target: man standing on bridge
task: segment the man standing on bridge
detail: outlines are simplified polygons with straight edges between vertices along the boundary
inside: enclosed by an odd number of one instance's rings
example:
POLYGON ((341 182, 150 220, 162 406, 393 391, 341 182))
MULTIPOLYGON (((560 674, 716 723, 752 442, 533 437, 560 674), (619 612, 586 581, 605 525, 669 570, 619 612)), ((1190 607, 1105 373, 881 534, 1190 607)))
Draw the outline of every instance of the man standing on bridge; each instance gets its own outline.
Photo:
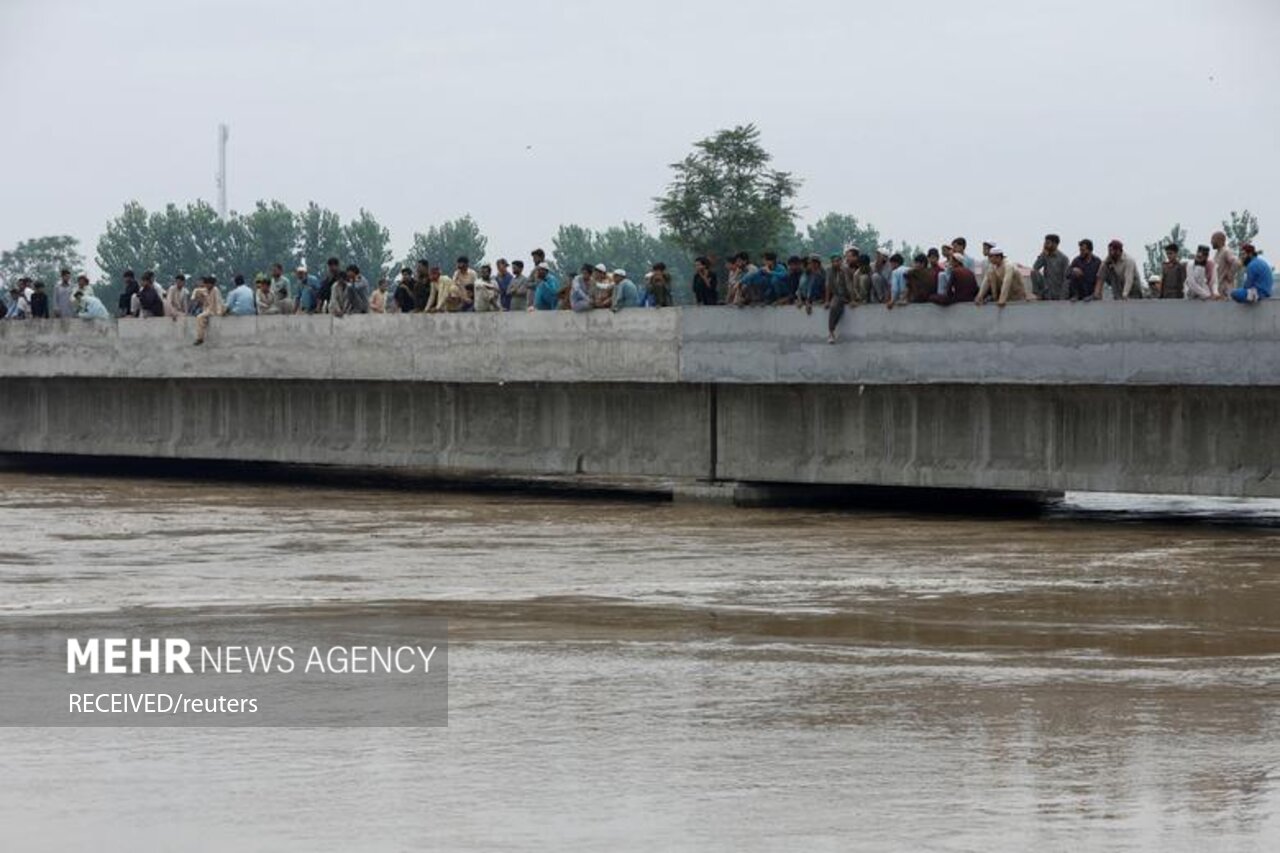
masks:
POLYGON ((1227 238, 1224 232, 1218 231, 1211 236, 1211 245, 1215 252, 1213 260, 1213 285, 1216 293, 1222 298, 1228 298, 1237 287, 1241 266, 1240 262, 1227 245, 1227 238))
POLYGON ((55 317, 68 318, 76 316, 72 302, 74 287, 71 281, 71 270, 63 267, 60 271, 60 279, 54 288, 53 308, 55 317))
POLYGON ((320 284, 318 278, 314 275, 309 273, 305 265, 299 265, 295 271, 295 279, 297 283, 297 295, 295 303, 295 312, 309 314, 315 313, 319 303, 320 284))
MULTIPOLYGON (((560 283, 557 277, 552 273, 548 264, 544 261, 538 261, 534 271, 534 297, 528 311, 553 311, 558 309, 560 283)), ((542 250, 536 250, 535 257, 540 254, 542 250)))
POLYGON ((326 275, 321 284, 316 310, 321 313, 329 312, 329 303, 332 297, 332 292, 335 285, 340 282, 345 282, 346 275, 341 268, 341 261, 336 257, 329 257, 326 262, 326 275))
POLYGON ((174 276, 173 282, 165 293, 166 313, 176 321, 178 317, 186 317, 189 311, 189 300, 186 288, 186 278, 181 272, 174 276))
POLYGON ((1033 291, 1039 299, 1055 301, 1067 299, 1067 272, 1070 259, 1059 249, 1060 237, 1056 234, 1048 234, 1045 238, 1042 252, 1034 262, 1032 274, 1033 291))
POLYGON ((1102 286, 1109 283, 1114 300, 1122 300, 1133 298, 1143 299, 1142 283, 1136 263, 1124 251, 1122 242, 1114 238, 1109 244, 1107 257, 1103 262, 1094 295, 1095 299, 1102 299, 1102 286))
POLYGON ((1162 271, 1158 279, 1158 293, 1160 299, 1184 299, 1186 291, 1187 269, 1185 264, 1180 257, 1181 247, 1177 244, 1171 243, 1165 247, 1166 259, 1162 266, 1162 271))
POLYGON ((1095 297, 1098 276, 1101 268, 1101 261, 1094 253, 1094 245, 1091 239, 1079 240, 1078 246, 1079 254, 1071 262, 1068 272, 1070 301, 1091 302, 1095 297))

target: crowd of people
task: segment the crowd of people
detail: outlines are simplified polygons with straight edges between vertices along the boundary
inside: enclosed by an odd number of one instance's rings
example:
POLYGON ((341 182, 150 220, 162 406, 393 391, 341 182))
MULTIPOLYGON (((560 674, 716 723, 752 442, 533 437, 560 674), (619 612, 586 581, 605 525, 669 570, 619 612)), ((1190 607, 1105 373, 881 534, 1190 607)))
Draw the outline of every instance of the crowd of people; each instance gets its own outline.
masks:
POLYGON ((852 247, 824 261, 821 256, 790 257, 784 267, 775 253, 764 253, 758 266, 743 252, 729 260, 727 302, 739 305, 794 304, 810 312, 816 303, 828 310, 828 341, 834 344, 839 323, 847 308, 878 303, 888 308, 919 303, 945 306, 961 303, 1004 305, 1027 300, 1090 302, 1108 297, 1118 300, 1149 298, 1252 302, 1272 297, 1274 271, 1252 243, 1241 244, 1239 257, 1228 247, 1225 233, 1216 232, 1208 245, 1200 245, 1191 261, 1182 260, 1183 246, 1166 244, 1160 273, 1143 282, 1138 266, 1119 239, 1110 241, 1105 255, 1097 256, 1092 239, 1080 239, 1076 256, 1070 259, 1061 249, 1061 238, 1055 234, 1046 235, 1041 253, 1026 271, 1006 258, 1005 251, 993 242, 983 242, 979 258, 970 257, 964 237, 908 258, 880 247, 873 255, 852 247))
MULTIPOLYGON (((816 305, 828 311, 828 340, 834 344, 841 317, 851 308, 880 304, 889 309, 919 303, 945 306, 961 303, 1006 305, 1010 302, 1155 298, 1252 303, 1272 296, 1274 272, 1252 243, 1241 244, 1239 256, 1228 247, 1225 233, 1217 232, 1185 262, 1182 245, 1168 244, 1160 273, 1144 282, 1137 264, 1119 240, 1111 240, 1104 255, 1096 255, 1091 239, 1080 240, 1074 259, 1063 253, 1059 236, 1049 234, 1031 268, 1018 267, 994 242, 983 242, 980 256, 971 257, 964 237, 908 258, 881 247, 869 253, 853 246, 828 258, 791 256, 783 263, 776 252, 764 252, 754 264, 748 252, 739 253, 725 261, 723 286, 714 258, 697 257, 690 287, 697 305, 794 306, 811 313, 816 305)), ((249 281, 238 273, 225 296, 215 276, 205 275, 197 281, 179 273, 166 288, 152 272, 125 271, 115 314, 123 318, 196 317, 196 345, 203 344, 211 317, 322 313, 340 316, 355 314, 618 310, 673 305, 673 280, 665 264, 657 261, 636 281, 624 269, 585 264, 565 283, 537 248, 527 269, 522 259, 472 267, 469 257, 458 257, 449 273, 426 258, 371 286, 359 267, 331 257, 317 274, 300 265, 290 277, 279 262, 249 281)), ((72 283, 72 271, 64 268, 50 294, 43 282, 22 278, 9 287, 3 312, 6 319, 70 318, 107 319, 112 315, 82 273, 72 283)))

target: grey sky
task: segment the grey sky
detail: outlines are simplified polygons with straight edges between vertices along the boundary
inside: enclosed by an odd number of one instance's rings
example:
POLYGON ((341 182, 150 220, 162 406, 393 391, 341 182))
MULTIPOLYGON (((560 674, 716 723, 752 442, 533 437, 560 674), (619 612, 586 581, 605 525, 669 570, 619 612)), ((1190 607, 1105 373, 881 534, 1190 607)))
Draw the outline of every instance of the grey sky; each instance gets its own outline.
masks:
POLYGON ((90 259, 102 225, 133 197, 149 207, 213 197, 217 122, 230 123, 230 206, 246 210, 258 198, 277 198, 297 208, 313 199, 349 218, 365 206, 391 229, 397 258, 407 250, 413 231, 470 212, 489 235, 490 255, 525 256, 565 222, 601 228, 629 219, 652 224, 651 201, 694 140, 736 123, 757 122, 778 166, 802 178, 801 213, 850 212, 877 225, 886 237, 931 245, 957 235, 1001 241, 1019 260, 1030 260, 1046 230, 1103 240, 1118 235, 1135 250, 1180 220, 1200 242, 1230 209, 1250 208, 1261 218, 1263 249, 1280 221, 1280 6, 1273 0, 994 2, 789 0, 655 0, 622 4, 583 0, 475 0, 470 3, 326 0, 0 0, 0 98, 8 118, 0 151, 0 249, 29 237, 68 232, 80 238, 90 259))

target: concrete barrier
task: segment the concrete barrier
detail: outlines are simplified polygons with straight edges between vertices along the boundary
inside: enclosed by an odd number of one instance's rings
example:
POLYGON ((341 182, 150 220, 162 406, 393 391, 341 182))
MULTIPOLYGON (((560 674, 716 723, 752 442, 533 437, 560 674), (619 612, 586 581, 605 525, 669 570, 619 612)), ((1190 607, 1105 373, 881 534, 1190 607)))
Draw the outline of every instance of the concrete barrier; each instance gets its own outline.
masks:
POLYGON ((1039 493, 1072 489, 1280 497, 1273 432, 1280 421, 1280 306, 1154 302, 858 309, 849 313, 838 346, 825 343, 825 315, 789 309, 696 308, 648 311, 474 315, 218 318, 204 347, 194 347, 191 320, 0 322, 0 452, 408 468, 454 476, 636 476, 725 481, 986 489, 1039 493))
POLYGON ((1025 303, 999 307, 912 305, 888 310, 882 306, 864 306, 845 314, 836 346, 826 344, 826 312, 807 315, 795 308, 683 310, 679 333, 681 349, 680 374, 683 381, 728 383, 909 384, 1262 385, 1280 385, 1280 302, 1255 306, 1183 301, 1148 300, 1127 302, 1063 303, 1025 303))
POLYGON ((65 320, 0 322, 0 362, 8 376, 44 377, 314 379, 482 383, 569 381, 622 382, 678 381, 678 310, 663 311, 512 314, 368 315, 337 318, 321 315, 227 317, 213 319, 205 346, 194 347, 195 323, 193 318, 104 321, 65 320))
POLYGON ((718 308, 497 314, 227 317, 214 320, 205 347, 193 347, 194 320, 38 321, 0 323, 0 361, 7 376, 73 376, 194 378, 404 380, 431 382, 618 382, 918 384, 922 383, 1259 386, 1280 384, 1280 304, 1247 305, 1150 300, 1130 302, 1028 304, 994 307, 912 305, 889 311, 877 305, 847 312, 837 346, 826 344, 824 311, 808 315, 793 308, 718 308))

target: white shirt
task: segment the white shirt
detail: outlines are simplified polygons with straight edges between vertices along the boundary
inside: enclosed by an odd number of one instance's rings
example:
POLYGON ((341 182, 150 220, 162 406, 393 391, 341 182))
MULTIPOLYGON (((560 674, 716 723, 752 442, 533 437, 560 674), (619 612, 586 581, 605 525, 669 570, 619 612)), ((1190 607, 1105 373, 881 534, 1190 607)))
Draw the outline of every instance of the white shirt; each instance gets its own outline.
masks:
POLYGON ((473 311, 478 312, 492 312, 501 311, 500 291, 496 282, 477 279, 474 286, 474 304, 473 311))
POLYGON ((1187 275, 1184 292, 1184 299, 1198 299, 1207 300, 1212 298, 1213 292, 1209 279, 1208 266, 1200 266, 1192 262, 1187 265, 1187 275))

